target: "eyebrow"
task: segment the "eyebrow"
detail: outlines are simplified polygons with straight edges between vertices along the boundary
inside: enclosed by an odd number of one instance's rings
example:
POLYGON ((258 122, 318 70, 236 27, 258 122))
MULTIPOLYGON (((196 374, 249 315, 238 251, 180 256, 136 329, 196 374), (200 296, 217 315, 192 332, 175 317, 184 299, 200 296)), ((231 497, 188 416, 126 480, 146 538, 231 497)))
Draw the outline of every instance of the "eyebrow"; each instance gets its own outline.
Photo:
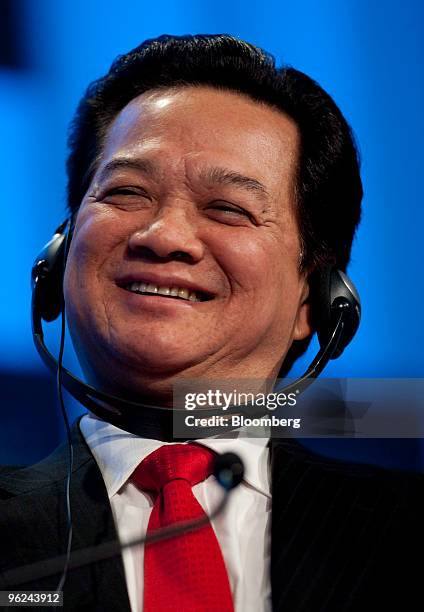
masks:
POLYGON ((118 157, 108 162, 100 171, 98 179, 100 182, 106 179, 113 171, 123 169, 132 169, 140 171, 146 174, 154 175, 156 172, 155 165, 151 161, 126 157, 118 157))
MULTIPOLYGON (((257 195, 263 200, 269 200, 269 194, 265 186, 258 180, 235 171, 222 167, 203 168, 200 172, 200 179, 211 185, 219 184, 240 187, 257 195)), ((105 180, 113 171, 123 169, 133 169, 152 176, 157 175, 157 169, 155 164, 149 160, 145 159, 137 159, 130 157, 118 157, 108 162, 102 169, 99 175, 99 181, 105 180)))
POLYGON ((211 184, 230 185, 243 188, 243 189, 254 192, 262 199, 266 200, 269 198, 269 194, 265 186, 259 181, 255 179, 225 168, 217 167, 203 169, 200 174, 201 179, 211 184))

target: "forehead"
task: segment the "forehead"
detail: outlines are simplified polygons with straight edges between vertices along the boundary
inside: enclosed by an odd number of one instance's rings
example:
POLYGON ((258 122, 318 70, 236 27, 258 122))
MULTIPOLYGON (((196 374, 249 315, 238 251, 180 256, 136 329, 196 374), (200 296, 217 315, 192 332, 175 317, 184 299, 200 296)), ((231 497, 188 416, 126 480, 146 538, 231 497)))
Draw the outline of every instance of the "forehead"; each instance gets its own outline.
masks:
POLYGON ((299 152, 299 135, 297 127, 293 120, 280 111, 237 92, 202 86, 192 86, 149 91, 132 100, 116 117, 108 131, 99 165, 120 157, 150 160, 165 172, 184 168, 185 174, 195 174, 209 165, 224 165, 235 172, 247 174, 266 184, 268 189, 276 194, 282 187, 292 183, 299 152))

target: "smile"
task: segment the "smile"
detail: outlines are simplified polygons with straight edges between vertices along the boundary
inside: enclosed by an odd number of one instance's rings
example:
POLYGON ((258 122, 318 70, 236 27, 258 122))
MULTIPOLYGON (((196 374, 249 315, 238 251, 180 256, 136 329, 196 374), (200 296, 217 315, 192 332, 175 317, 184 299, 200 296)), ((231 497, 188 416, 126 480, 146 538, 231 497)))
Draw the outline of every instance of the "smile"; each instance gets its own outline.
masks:
POLYGON ((140 282, 133 282, 124 287, 126 290, 134 293, 146 295, 158 295, 170 298, 186 300, 186 301, 197 302, 207 301, 213 299, 205 293, 197 291, 191 291, 186 288, 174 286, 161 286, 150 283, 140 282))

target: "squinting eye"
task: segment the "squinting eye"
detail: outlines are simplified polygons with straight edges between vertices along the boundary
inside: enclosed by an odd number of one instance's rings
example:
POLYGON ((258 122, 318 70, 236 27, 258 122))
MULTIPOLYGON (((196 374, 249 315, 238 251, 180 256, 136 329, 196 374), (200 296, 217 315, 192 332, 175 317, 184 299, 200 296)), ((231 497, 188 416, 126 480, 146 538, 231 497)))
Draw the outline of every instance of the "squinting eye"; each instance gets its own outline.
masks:
POLYGON ((102 202, 109 205, 127 210, 133 210, 141 207, 144 208, 151 205, 152 199, 146 191, 141 188, 128 186, 130 187, 121 187, 106 189, 100 194, 97 199, 102 202))
POLYGON ((210 208, 228 213, 232 213, 248 217, 250 218, 250 215, 246 210, 226 204, 215 204, 210 207, 210 208))
POLYGON ((135 191, 128 189, 116 189, 111 192, 111 194, 130 195, 135 195, 136 193, 135 191))
POLYGON ((114 195, 135 196, 148 197, 148 196, 145 192, 130 188, 116 188, 118 189, 113 189, 105 193, 103 197, 114 196, 114 195))
POLYGON ((216 201, 210 203, 206 209, 208 213, 208 216, 218 222, 231 225, 242 225, 251 224, 256 225, 256 221, 253 215, 248 210, 224 201, 216 201))

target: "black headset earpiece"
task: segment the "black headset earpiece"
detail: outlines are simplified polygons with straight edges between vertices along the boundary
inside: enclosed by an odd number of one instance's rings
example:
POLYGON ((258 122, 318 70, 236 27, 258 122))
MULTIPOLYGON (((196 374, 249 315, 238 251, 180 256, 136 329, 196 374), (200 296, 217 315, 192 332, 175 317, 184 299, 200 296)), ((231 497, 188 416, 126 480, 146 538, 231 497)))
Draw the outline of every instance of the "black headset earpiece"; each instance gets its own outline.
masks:
POLYGON ((340 270, 332 266, 327 266, 311 276, 311 284, 313 322, 316 330, 321 348, 325 347, 329 342, 338 319, 343 311, 343 328, 337 346, 332 355, 332 359, 339 357, 354 336, 359 326, 361 314, 361 307, 359 295, 354 285, 348 276, 340 270))
POLYGON ((62 310, 63 298, 63 273, 65 264, 67 243, 71 242, 67 238, 73 228, 72 216, 63 222, 56 230, 53 236, 38 255, 33 264, 31 276, 33 296, 33 303, 43 320, 49 322, 55 320, 60 314, 62 310))

